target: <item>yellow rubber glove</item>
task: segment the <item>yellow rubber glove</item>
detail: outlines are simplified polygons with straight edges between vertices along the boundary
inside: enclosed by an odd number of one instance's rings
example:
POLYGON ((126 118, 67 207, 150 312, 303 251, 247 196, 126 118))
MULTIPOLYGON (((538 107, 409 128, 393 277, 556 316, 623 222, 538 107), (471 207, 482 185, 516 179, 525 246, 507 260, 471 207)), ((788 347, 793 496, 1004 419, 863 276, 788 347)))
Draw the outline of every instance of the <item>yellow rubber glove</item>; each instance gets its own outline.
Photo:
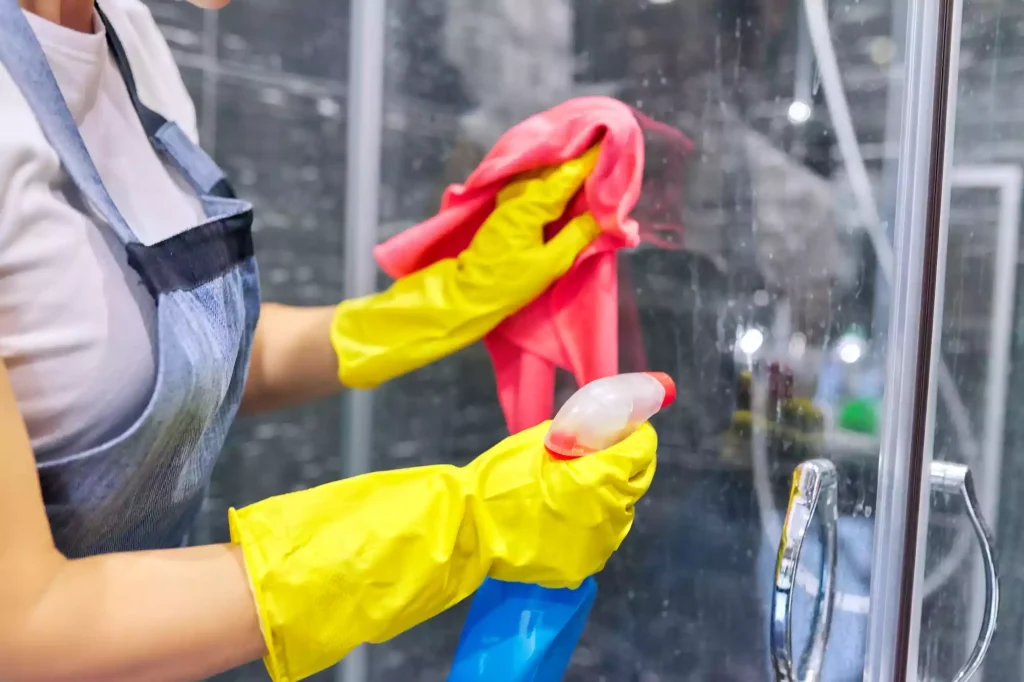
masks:
POLYGON ((242 547, 269 653, 264 660, 274 682, 293 682, 334 664, 360 643, 384 641, 445 610, 473 593, 488 575, 502 580, 536 583, 551 587, 574 587, 601 569, 631 528, 635 503, 647 491, 655 470, 656 432, 648 425, 610 449, 573 461, 554 460, 542 446, 547 423, 509 438, 464 467, 440 465, 368 474, 273 498, 228 513, 232 540, 242 547))
POLYGON ((339 304, 330 336, 339 360, 340 383, 351 388, 371 388, 477 342, 506 318, 543 293, 553 282, 567 272, 580 252, 599 234, 599 228, 590 213, 570 221, 550 242, 544 242, 544 227, 559 218, 595 165, 599 147, 594 147, 580 157, 553 168, 522 177, 499 193, 495 209, 477 232, 468 248, 456 258, 442 260, 396 281, 387 291, 339 304))

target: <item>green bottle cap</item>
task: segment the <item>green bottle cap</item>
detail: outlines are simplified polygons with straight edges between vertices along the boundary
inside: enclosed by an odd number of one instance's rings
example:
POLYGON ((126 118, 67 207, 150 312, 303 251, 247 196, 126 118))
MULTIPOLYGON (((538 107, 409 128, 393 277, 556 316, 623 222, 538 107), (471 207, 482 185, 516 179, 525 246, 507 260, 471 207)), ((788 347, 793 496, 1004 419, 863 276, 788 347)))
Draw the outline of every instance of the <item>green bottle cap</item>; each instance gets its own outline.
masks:
POLYGON ((878 406, 876 401, 872 399, 855 399, 845 404, 841 410, 838 421, 838 426, 843 429, 854 432, 872 435, 877 435, 879 426, 878 406))

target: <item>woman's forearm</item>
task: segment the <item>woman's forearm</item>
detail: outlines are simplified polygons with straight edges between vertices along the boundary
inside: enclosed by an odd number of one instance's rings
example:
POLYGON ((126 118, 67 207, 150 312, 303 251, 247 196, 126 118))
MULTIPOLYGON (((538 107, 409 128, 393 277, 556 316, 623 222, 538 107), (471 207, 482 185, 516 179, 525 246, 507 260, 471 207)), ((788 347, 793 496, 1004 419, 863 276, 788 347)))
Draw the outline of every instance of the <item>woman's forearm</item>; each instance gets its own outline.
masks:
POLYGON ((215 545, 168 550, 104 555, 78 560, 63 561, 24 613, 5 612, 0 641, 0 677, 7 682, 172 681, 200 680, 262 656, 266 652, 255 605, 239 547, 232 545, 215 545))
POLYGON ((266 411, 303 403, 329 396, 340 391, 342 387, 338 378, 338 359, 331 342, 330 331, 335 312, 334 306, 310 307, 295 307, 269 303, 263 303, 257 328, 241 410, 248 413, 266 411))

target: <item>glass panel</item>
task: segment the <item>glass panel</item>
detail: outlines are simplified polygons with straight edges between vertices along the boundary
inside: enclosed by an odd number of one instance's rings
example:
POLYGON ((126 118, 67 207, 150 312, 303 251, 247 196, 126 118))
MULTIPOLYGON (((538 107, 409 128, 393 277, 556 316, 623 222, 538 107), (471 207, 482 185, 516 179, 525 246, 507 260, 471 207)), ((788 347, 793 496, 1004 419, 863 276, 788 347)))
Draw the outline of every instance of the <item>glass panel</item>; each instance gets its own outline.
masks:
MULTIPOLYGON (((662 682, 771 679, 767 647, 772 573, 793 467, 811 457, 830 457, 839 468, 839 594, 823 680, 856 680, 863 676, 879 450, 879 419, 887 356, 886 332, 892 300, 864 219, 881 208, 869 225, 891 268, 890 226, 894 220, 902 91, 904 5, 882 0, 829 1, 827 22, 842 81, 855 134, 854 153, 868 172, 856 193, 853 160, 843 155, 801 3, 776 0, 389 0, 379 238, 385 239, 436 212, 443 187, 463 180, 504 130, 526 117, 580 94, 613 96, 686 136, 694 144, 680 174, 679 155, 648 139, 644 191, 635 212, 645 241, 619 255, 620 368, 667 370, 679 384, 679 400, 656 420, 661 440, 658 477, 638 512, 632 535, 599 578, 599 597, 566 679, 662 682)), ((469 461, 507 434, 488 356, 479 345, 379 389, 374 396, 374 469, 469 461)), ((369 652, 368 680, 444 681, 466 613, 465 604, 369 652)), ((821 544, 812 531, 799 573, 794 627, 798 652, 808 640, 821 544)), ((556 382, 559 401, 575 388, 566 374, 556 382)))
MULTIPOLYGON (((933 459, 968 464, 974 473, 980 508, 995 537, 1002 586, 998 630, 981 672, 972 679, 990 682, 1020 680, 1024 671, 1021 642, 1024 631, 1024 575, 1018 567, 1024 562, 1024 511, 1020 494, 1024 487, 1024 459, 1015 455, 1024 445, 1024 431, 1011 406, 1024 390, 1019 366, 1024 356, 1024 314, 1020 309, 1019 243, 1024 124, 1017 112, 1024 93, 1024 77, 1018 65, 1024 50, 1024 10, 1018 2, 964 0, 947 248, 943 264, 945 268, 941 334, 934 345, 949 370, 960 404, 938 399, 933 459)), ((985 586, 981 554, 962 502, 955 496, 932 492, 927 536, 926 577, 923 592, 919 669, 923 680, 950 680, 975 645, 984 612, 985 586)))
MULTIPOLYGON (((839 466, 839 597, 822 680, 858 680, 863 673, 868 584, 879 459, 878 424, 885 362, 894 349, 884 342, 891 300, 876 248, 890 240, 877 232, 893 222, 897 172, 909 160, 896 158, 902 100, 904 4, 889 0, 830 1, 827 21, 868 182, 858 185, 855 164, 838 150, 839 126, 825 103, 827 83, 799 1, 779 0, 389 0, 379 236, 383 239, 434 213, 443 187, 463 179, 502 132, 523 118, 576 95, 611 95, 688 137, 694 148, 685 158, 648 137, 644 192, 634 214, 643 227, 644 244, 619 254, 620 361, 623 371, 646 367, 670 372, 680 385, 679 401, 656 421, 662 442, 658 480, 641 507, 632 535, 600 578, 599 598, 566 680, 770 680, 767 639, 771 574, 792 470, 804 459, 827 456, 839 466), (865 231, 865 188, 882 213, 872 224, 876 246, 865 231)), ((196 100, 203 142, 258 208, 257 231, 266 299, 303 304, 335 302, 341 293, 349 4, 262 0, 206 14, 171 0, 149 0, 196 100)), ((378 390, 371 428, 374 469, 470 460, 506 434, 489 359, 479 345, 378 390)), ((224 541, 226 507, 337 478, 342 469, 336 401, 268 417, 241 420, 225 452, 194 541, 224 541)), ((974 68, 989 103, 973 114, 968 154, 1011 155, 998 117, 1011 97, 998 84, 1015 73, 1003 50, 1015 35, 1016 13, 996 2, 968 0, 993 28, 963 35, 982 46, 964 68, 974 68)), ((444 680, 465 614, 466 604, 369 653, 368 680, 444 680)), ((940 582, 926 616, 926 644, 921 647, 927 670, 953 670, 969 634, 963 625, 976 581, 957 577, 940 582)), ((949 252, 975 254, 960 267, 949 266, 946 325, 965 315, 996 318, 1001 298, 974 295, 986 247, 993 273, 1003 242, 967 233, 949 252)), ((1003 398, 1017 383, 1006 362, 984 365, 950 361, 973 429, 1002 430, 991 409, 993 374, 1009 377, 1003 398)), ((974 230, 1007 222, 1005 191, 964 181, 953 198, 974 230)), ((794 622, 798 651, 808 638, 820 545, 813 532, 804 551, 794 622)), ((958 550, 951 514, 934 514, 935 576, 943 577, 942 552, 958 550)), ((949 332, 941 346, 946 354, 967 353, 973 340, 949 332)), ((257 663, 221 677, 226 680, 266 679, 257 663)), ((991 506, 998 498, 993 474, 981 486, 991 506)), ((559 401, 575 388, 564 374, 556 386, 559 401)), ((1003 342, 1010 359, 1020 344, 1003 342)), ((1010 638, 1001 651, 1017 655, 1010 638)))
MULTIPOLYGON (((345 84, 348 59, 348 2, 270 0, 234 3, 220 12, 205 12, 177 0, 146 1, 171 46, 197 108, 202 141, 234 183, 237 193, 256 205, 255 234, 264 300, 303 305, 335 303, 342 293, 345 166, 345 84)), ((336 479, 341 475, 339 401, 329 400, 308 407, 237 421, 211 482, 210 494, 191 539, 195 543, 228 541, 226 508, 336 479)), ((263 682, 268 676, 260 662, 217 677, 226 682, 263 682)), ((335 679, 332 670, 309 679, 324 681, 335 679)))

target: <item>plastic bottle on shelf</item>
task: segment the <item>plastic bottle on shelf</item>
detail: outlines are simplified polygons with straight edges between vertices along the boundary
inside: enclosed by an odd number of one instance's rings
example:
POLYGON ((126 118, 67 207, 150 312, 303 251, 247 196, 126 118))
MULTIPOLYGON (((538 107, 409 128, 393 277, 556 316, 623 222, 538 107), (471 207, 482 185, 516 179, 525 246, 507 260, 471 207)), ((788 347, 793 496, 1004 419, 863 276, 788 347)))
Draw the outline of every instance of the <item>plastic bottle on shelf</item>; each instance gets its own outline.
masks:
POLYGON ((586 385, 573 394, 556 415, 545 439, 545 444, 549 452, 558 459, 573 459, 608 448, 624 439, 655 414, 676 400, 676 388, 671 378, 666 374, 658 372, 645 372, 618 375, 596 380, 586 385))

